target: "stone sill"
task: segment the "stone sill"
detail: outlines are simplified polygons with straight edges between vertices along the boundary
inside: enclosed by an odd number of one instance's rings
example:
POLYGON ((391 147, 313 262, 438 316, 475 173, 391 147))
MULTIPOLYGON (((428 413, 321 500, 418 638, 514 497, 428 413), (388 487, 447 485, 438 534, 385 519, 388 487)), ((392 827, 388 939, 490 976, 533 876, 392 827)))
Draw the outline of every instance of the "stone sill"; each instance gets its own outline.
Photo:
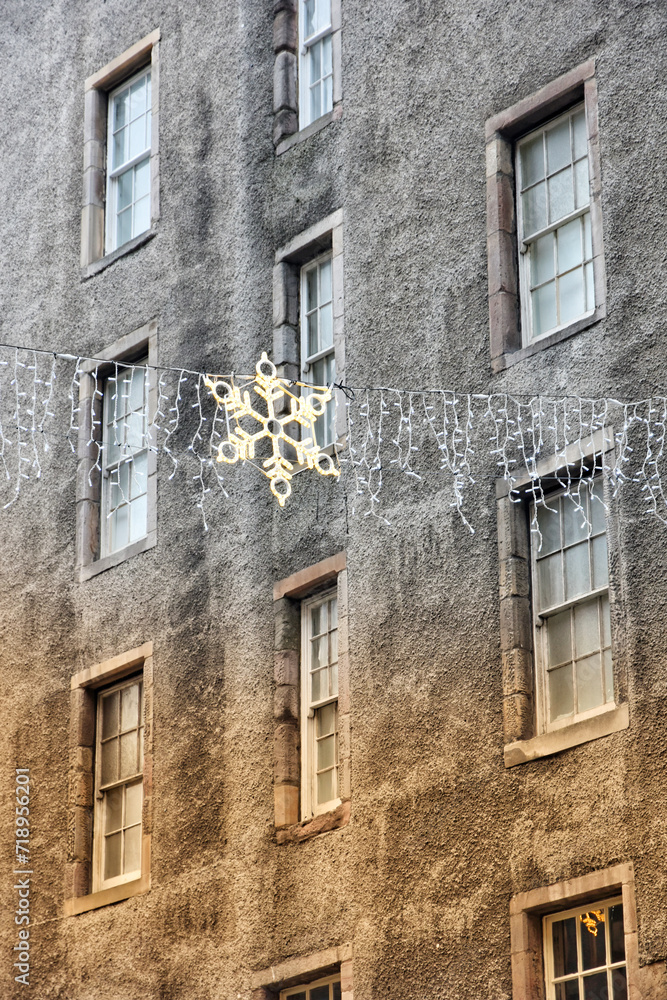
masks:
POLYGON ((155 229, 149 229, 98 260, 94 261, 86 266, 81 268, 81 280, 85 281, 110 266, 117 260, 135 251, 155 237, 157 234, 155 229))
POLYGON ((90 894, 85 896, 68 898, 64 902, 64 916, 72 916, 144 894, 150 890, 150 875, 143 875, 138 879, 90 894))
POLYGON ((157 544, 157 533, 154 529, 145 537, 109 555, 96 560, 88 565, 80 566, 77 571, 77 582, 81 583, 107 570, 116 566, 134 556, 148 550, 157 544))
POLYGON ((323 833, 343 828, 348 825, 350 817, 350 800, 345 800, 333 811, 319 815, 307 821, 284 828, 276 830, 276 841, 278 845, 302 842, 323 833))
POLYGON ((506 768, 544 757, 623 730, 629 727, 629 713, 627 703, 619 706, 614 706, 590 718, 579 721, 554 731, 540 735, 528 740, 514 742, 504 747, 504 762, 506 768))
POLYGON ((275 155, 279 156, 294 146, 306 140, 316 133, 320 131, 334 121, 339 121, 342 117, 342 102, 335 105, 332 111, 327 113, 297 132, 280 141, 275 150, 275 155))
POLYGON ((491 366, 494 373, 498 373, 548 348, 564 341, 599 322, 606 314, 606 307, 602 304, 590 315, 582 318, 566 327, 536 341, 521 349, 503 354, 491 360, 491 366))

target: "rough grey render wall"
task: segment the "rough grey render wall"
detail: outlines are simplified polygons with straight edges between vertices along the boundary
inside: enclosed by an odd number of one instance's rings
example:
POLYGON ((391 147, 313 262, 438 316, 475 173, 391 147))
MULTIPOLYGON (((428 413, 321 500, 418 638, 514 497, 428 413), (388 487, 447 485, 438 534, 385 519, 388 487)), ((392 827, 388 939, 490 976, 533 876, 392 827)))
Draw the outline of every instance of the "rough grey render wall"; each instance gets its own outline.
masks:
MULTIPOLYGON (((352 498, 330 480, 298 482, 293 503, 281 512, 253 472, 230 473, 232 501, 212 500, 204 535, 186 477, 159 480, 157 547, 81 585, 74 584, 74 473, 65 442, 60 476, 0 514, 1 795, 9 794, 15 766, 32 768, 35 865, 33 991, 42 1000, 233 1000, 250 998, 250 971, 345 942, 354 945, 355 998, 510 998, 509 898, 511 894, 630 860, 635 863, 641 963, 667 958, 665 659, 665 530, 643 519, 630 499, 622 506, 619 560, 624 602, 623 655, 629 676, 630 729, 510 771, 504 769, 494 462, 469 501, 476 533, 469 536, 450 509, 448 490, 388 481, 389 527, 346 514, 352 498), (69 679, 74 672, 150 639, 154 641, 154 750, 152 890, 144 896, 72 918, 62 917, 66 830, 69 679), (273 834, 273 582, 345 548, 348 553, 352 736, 352 817, 348 826, 297 845, 276 846, 273 834)), ((638 396, 665 387, 664 206, 667 200, 665 102, 667 16, 661 4, 630 2, 428 3, 423 0, 343 3, 343 117, 276 158, 273 149, 273 10, 270 2, 129 5, 118 0, 2 1, 0 41, 0 341, 90 354, 157 316, 160 363, 247 371, 271 341, 271 281, 274 250, 337 208, 344 208, 346 370, 349 383, 638 396), (486 287, 484 120, 594 55, 597 63, 608 300, 606 321, 498 375, 490 375, 486 287), (85 282, 79 269, 84 78, 158 26, 160 30, 160 219, 156 238, 85 282)), ((15 995, 9 972, 14 927, 3 921, 2 997, 15 995)), ((0 845, 3 872, 14 864, 7 822, 0 845)), ((13 913, 11 880, 0 885, 2 909, 13 913)))

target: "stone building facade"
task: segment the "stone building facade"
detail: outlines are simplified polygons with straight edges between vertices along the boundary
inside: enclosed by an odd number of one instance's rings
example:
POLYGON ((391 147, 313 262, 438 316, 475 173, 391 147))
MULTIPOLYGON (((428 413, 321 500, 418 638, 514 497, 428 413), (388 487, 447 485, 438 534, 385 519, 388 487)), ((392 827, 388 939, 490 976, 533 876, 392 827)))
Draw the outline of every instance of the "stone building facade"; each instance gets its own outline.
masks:
MULTIPOLYGON (((5 3, 1 4, 0 341, 81 358, 75 458, 66 439, 70 401, 55 392, 56 435, 43 481, 31 480, 1 517, 2 829, 2 997, 24 995, 13 955, 28 955, 30 990, 42 1000, 347 1000, 667 998, 667 811, 665 530, 630 492, 601 515, 594 475, 614 436, 581 442, 567 461, 582 479, 591 529, 583 532, 556 486, 557 460, 543 453, 539 473, 549 507, 531 510, 530 476, 519 470, 512 497, 489 451, 469 503, 470 534, 452 509, 451 488, 385 474, 382 520, 355 509, 352 482, 299 474, 283 510, 254 470, 229 468, 228 493, 211 493, 204 532, 190 472, 175 474, 165 449, 156 454, 131 429, 160 406, 159 382, 122 365, 250 373, 265 349, 283 377, 363 386, 441 387, 461 392, 640 399, 665 390, 666 11, 659 2, 424 3, 272 0, 180 5, 93 0, 5 3), (15 851, 14 814, 25 798, 28 774, 30 870, 15 851), (24 910, 12 871, 29 871, 30 924, 15 921, 24 910), (543 550, 528 528, 541 518, 543 550)), ((318 433, 345 458, 343 406, 318 433)))

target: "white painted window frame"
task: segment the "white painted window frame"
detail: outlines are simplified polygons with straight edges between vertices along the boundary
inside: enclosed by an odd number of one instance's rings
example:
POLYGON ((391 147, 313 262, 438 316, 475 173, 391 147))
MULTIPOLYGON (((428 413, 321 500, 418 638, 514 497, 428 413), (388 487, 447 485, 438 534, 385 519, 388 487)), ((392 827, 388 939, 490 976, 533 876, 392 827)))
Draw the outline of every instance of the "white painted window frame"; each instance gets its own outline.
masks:
MULTIPOLYGON (((93 829, 93 882, 92 891, 97 892, 134 881, 140 878, 144 869, 143 856, 143 817, 140 825, 141 831, 140 835, 141 851, 139 868, 108 879, 104 879, 104 824, 106 793, 110 786, 101 791, 101 760, 102 702, 104 697, 115 691, 139 684, 141 713, 138 739, 143 741, 145 722, 145 692, 142 672, 126 678, 108 687, 97 690, 95 750, 95 795, 93 829)), ((141 771, 112 783, 114 788, 136 783, 140 777, 142 781, 142 814, 143 812, 143 766, 141 771)), ((144 758, 142 742, 142 759, 144 758)))
MULTIPOLYGON (((535 533, 531 531, 530 535, 532 598, 533 642, 535 665, 535 673, 538 732, 547 733, 556 731, 616 709, 617 705, 615 698, 592 709, 550 722, 548 708, 548 677, 546 644, 548 640, 548 628, 540 613, 538 602, 537 540, 535 533)), ((573 599, 564 602, 555 609, 550 609, 551 615, 605 595, 610 599, 610 589, 607 575, 607 586, 594 589, 573 599)), ((561 489, 545 494, 546 502, 564 495, 566 490, 561 489)), ((606 526, 605 536, 608 540, 609 534, 606 526)), ((612 677, 613 675, 613 650, 612 652, 612 677)), ((582 486, 582 490, 588 490, 588 486, 582 486)), ((592 552, 589 548, 589 560, 592 552)))
MULTIPOLYGON (((333 252, 329 251, 302 265, 300 275, 300 293, 301 375, 303 381, 314 384, 311 367, 318 361, 331 357, 333 361, 335 379, 336 375, 335 345, 333 341, 333 313, 334 291, 333 252), (317 268, 318 276, 318 303, 316 307, 318 314, 321 308, 320 293, 320 281, 319 277, 321 264, 331 261, 331 289, 332 329, 332 344, 328 347, 318 351, 311 355, 308 354, 308 320, 309 312, 306 308, 307 294, 307 282, 308 274, 317 268)), ((320 448, 325 448, 335 443, 336 436, 335 427, 335 413, 333 438, 317 442, 320 448)), ((336 403, 334 396, 326 406, 335 409, 336 403)), ((319 332, 319 314, 318 316, 318 334, 319 332)), ((320 418, 318 424, 324 419, 320 418)))
POLYGON ((308 982, 286 989, 280 991, 280 1000, 289 1000, 289 998, 302 993, 306 993, 306 1000, 310 1000, 311 991, 320 987, 327 985, 329 986, 329 998, 331 999, 333 995, 332 986, 341 983, 341 974, 336 974, 308 982))
POLYGON ((541 237, 556 232, 570 222, 588 215, 591 228, 591 244, 594 237, 592 229, 591 208, 591 159, 589 138, 586 134, 589 198, 586 204, 530 235, 528 239, 524 238, 524 227, 522 197, 522 171, 520 151, 521 147, 554 127, 560 122, 581 111, 586 114, 585 102, 580 102, 547 121, 520 138, 515 145, 516 185, 516 202, 519 260, 520 295, 524 346, 528 346, 545 338, 557 334, 571 326, 591 317, 595 313, 596 290, 593 262, 597 253, 593 245, 591 256, 588 260, 584 259, 584 266, 588 261, 593 278, 593 306, 572 319, 537 335, 533 333, 534 325, 531 286, 531 260, 530 247, 541 237))
MULTIPOLYGON (((619 895, 611 898, 597 900, 593 902, 587 902, 563 911, 557 911, 548 915, 543 918, 543 940, 546 996, 546 1000, 556 1000, 556 987, 554 971, 554 960, 551 929, 553 923, 566 919, 572 916, 578 916, 588 911, 605 909, 614 905, 623 905, 623 897, 619 895)), ((607 962, 604 967, 596 967, 595 972, 606 971, 609 986, 613 969, 624 968, 627 982, 628 972, 628 960, 625 954, 624 961, 615 963, 607 962)), ((595 970, 584 970, 579 969, 577 973, 579 986, 581 992, 581 982, 585 974, 589 975, 595 970)), ((581 929, 577 939, 578 966, 582 966, 580 942, 583 929, 581 929)), ((604 920, 604 930, 607 950, 609 945, 608 930, 608 921, 604 920)), ((624 909, 624 928, 626 921, 626 914, 624 909)), ((609 989, 609 998, 614 994, 609 989)), ((560 978, 558 982, 563 982, 564 978, 560 978)), ((571 975, 568 979, 572 981, 571 975)))
MULTIPOLYGON (((152 146, 152 68, 150 64, 123 81, 121 85, 108 92, 107 131, 107 172, 105 253, 108 254, 125 245, 117 243, 117 203, 120 177, 144 161, 148 161, 149 181, 148 197, 150 206, 151 196, 151 172, 150 165, 152 146), (151 142, 146 148, 118 167, 112 168, 113 144, 115 118, 113 110, 115 97, 146 76, 151 77, 151 130, 151 142)), ((150 211, 148 227, 136 233, 133 224, 131 236, 126 243, 146 232, 150 227, 150 211)), ((134 198, 131 209, 134 215, 134 198)))
POLYGON ((339 708, 340 684, 337 693, 312 704, 309 691, 310 669, 311 610, 317 605, 324 604, 334 597, 338 602, 338 589, 334 587, 318 593, 301 601, 301 742, 302 750, 301 773, 301 818, 306 819, 332 811, 341 803, 340 792, 341 779, 340 728, 340 712, 339 708), (336 753, 335 757, 336 797, 323 803, 317 803, 316 786, 317 773, 316 756, 315 710, 330 704, 336 704, 336 753))
MULTIPOLYGON (((305 36, 305 14, 306 0, 299 0, 299 17, 298 26, 299 48, 298 73, 299 81, 299 128, 303 129, 317 121, 332 111, 335 98, 334 92, 336 69, 336 59, 333 50, 334 41, 332 36, 332 62, 331 85, 332 101, 331 106, 321 110, 321 114, 314 118, 310 118, 310 92, 311 84, 309 68, 309 59, 310 49, 325 38, 334 35, 332 0, 328 0, 329 4, 329 21, 327 25, 319 29, 309 36, 305 36)), ((320 84, 326 77, 320 76, 320 84)))

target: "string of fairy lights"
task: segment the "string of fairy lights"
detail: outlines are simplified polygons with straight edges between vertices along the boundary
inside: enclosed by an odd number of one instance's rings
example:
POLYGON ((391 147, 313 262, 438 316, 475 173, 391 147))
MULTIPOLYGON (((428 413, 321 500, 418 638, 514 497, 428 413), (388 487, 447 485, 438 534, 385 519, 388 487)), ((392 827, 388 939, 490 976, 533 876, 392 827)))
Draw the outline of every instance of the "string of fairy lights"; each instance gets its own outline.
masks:
POLYGON ((638 491, 643 512, 667 524, 667 497, 662 479, 667 437, 667 396, 657 395, 629 402, 606 397, 526 395, 506 392, 484 393, 392 387, 312 386, 283 379, 264 353, 252 374, 213 375, 185 368, 133 364, 0 344, 0 508, 13 507, 30 481, 43 479, 57 436, 65 436, 90 485, 103 472, 106 431, 125 449, 128 462, 138 447, 163 456, 159 472, 171 481, 183 471, 191 480, 193 501, 208 531, 206 510, 214 489, 230 499, 226 467, 237 464, 252 466, 263 475, 280 506, 299 501, 295 473, 306 471, 343 484, 351 513, 389 522, 393 491, 387 491, 387 479, 399 474, 405 483, 424 484, 434 476, 436 488, 449 490, 449 504, 471 533, 475 529, 468 511, 475 486, 491 477, 503 480, 513 499, 531 498, 535 511, 555 489, 564 491, 586 521, 582 491, 589 489, 593 470, 606 480, 605 502, 611 502, 629 485, 638 491), (336 405, 337 445, 319 448, 316 429, 327 407, 336 405), (132 442, 124 438, 135 417, 143 421, 132 442), (141 388, 143 402, 133 411, 129 395, 141 388), (106 396, 107 418, 102 417, 102 402, 106 396))

